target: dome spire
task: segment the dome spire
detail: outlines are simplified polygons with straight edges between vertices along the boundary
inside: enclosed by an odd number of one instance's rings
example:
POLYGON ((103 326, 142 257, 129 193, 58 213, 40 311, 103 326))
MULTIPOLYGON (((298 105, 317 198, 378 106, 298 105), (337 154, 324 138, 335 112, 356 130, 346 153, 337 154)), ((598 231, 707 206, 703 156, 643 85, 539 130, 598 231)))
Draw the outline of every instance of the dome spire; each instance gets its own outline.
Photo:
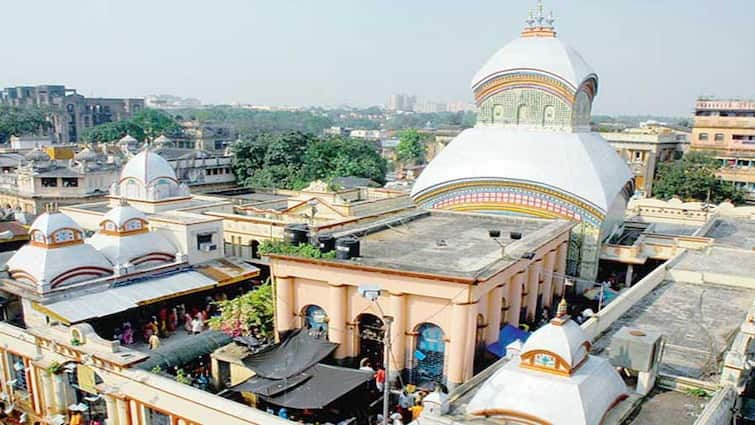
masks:
POLYGON ((551 11, 546 15, 544 6, 542 0, 538 0, 536 9, 534 10, 530 9, 528 17, 525 21, 527 25, 521 34, 522 37, 539 37, 552 38, 556 36, 556 33, 553 24, 555 20, 551 11))

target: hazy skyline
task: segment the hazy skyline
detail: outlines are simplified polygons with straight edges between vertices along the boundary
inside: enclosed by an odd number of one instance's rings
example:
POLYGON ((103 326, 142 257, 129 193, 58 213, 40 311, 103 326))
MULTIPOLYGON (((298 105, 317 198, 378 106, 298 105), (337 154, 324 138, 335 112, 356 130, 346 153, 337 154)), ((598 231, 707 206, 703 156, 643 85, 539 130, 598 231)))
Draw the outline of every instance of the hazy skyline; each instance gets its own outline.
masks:
MULTIPOLYGON (((288 105, 383 105, 391 93, 408 92, 432 101, 471 101, 470 79, 494 52, 520 33, 528 10, 535 6, 535 0, 426 1, 370 0, 279 1, 229 0, 204 1, 196 0, 27 0, 2 4, 4 39, 0 86, 64 84, 88 96, 135 97, 161 93, 200 98, 204 103, 242 103, 288 105)), ((755 14, 755 2, 744 0, 699 1, 679 0, 545 0, 546 9, 554 9, 558 37, 579 50, 600 76, 600 88, 593 112, 597 114, 638 114, 689 115, 697 95, 755 97, 752 19, 755 14)))

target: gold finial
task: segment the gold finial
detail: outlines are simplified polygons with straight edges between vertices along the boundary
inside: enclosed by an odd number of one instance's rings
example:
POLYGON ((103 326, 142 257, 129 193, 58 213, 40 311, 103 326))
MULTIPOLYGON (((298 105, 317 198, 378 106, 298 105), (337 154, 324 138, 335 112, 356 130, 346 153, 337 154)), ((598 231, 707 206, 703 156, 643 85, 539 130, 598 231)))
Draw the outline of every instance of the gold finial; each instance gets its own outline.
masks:
POLYGON ((53 202, 52 202, 45 204, 45 209, 48 214, 58 213, 58 207, 57 203, 53 202))
POLYGON ((122 206, 128 206, 128 202, 126 197, 124 196, 126 195, 122 195, 119 199, 119 205, 122 206))
POLYGON ((564 296, 558 305, 556 317, 559 318, 566 316, 568 313, 568 305, 566 300, 564 296))

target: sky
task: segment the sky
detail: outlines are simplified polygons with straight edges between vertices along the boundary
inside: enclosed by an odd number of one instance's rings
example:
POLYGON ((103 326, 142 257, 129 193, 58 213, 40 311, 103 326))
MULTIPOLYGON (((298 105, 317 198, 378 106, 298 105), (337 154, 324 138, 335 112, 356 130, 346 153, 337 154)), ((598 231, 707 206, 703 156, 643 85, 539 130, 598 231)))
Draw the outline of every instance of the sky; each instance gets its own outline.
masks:
MULTIPOLYGON (((200 99, 207 104, 239 103, 306 106, 348 104, 362 106, 385 104, 391 93, 410 93, 432 101, 473 101, 469 86, 472 76, 493 53, 520 34, 528 10, 535 6, 536 0, 27 0, 1 2, 0 86, 63 84, 87 96, 134 97, 163 93, 200 99)), ((752 19, 755 14, 755 0, 544 0, 546 8, 554 11, 559 38, 578 50, 601 77, 593 114, 644 114, 688 116, 698 95, 755 98, 755 61, 752 19)))

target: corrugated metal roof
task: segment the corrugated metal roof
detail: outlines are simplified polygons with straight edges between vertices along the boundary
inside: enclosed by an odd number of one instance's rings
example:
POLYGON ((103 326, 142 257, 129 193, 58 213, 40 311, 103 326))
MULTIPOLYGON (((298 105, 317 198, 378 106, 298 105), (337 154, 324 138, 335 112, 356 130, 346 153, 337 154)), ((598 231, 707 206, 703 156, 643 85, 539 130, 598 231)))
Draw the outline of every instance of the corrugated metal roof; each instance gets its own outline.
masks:
POLYGON ((88 319, 108 316, 163 299, 175 297, 202 289, 214 286, 216 281, 196 271, 187 271, 158 278, 143 280, 133 284, 114 288, 110 288, 104 291, 64 300, 50 304, 44 305, 44 308, 65 319, 70 323, 77 323, 88 319))

